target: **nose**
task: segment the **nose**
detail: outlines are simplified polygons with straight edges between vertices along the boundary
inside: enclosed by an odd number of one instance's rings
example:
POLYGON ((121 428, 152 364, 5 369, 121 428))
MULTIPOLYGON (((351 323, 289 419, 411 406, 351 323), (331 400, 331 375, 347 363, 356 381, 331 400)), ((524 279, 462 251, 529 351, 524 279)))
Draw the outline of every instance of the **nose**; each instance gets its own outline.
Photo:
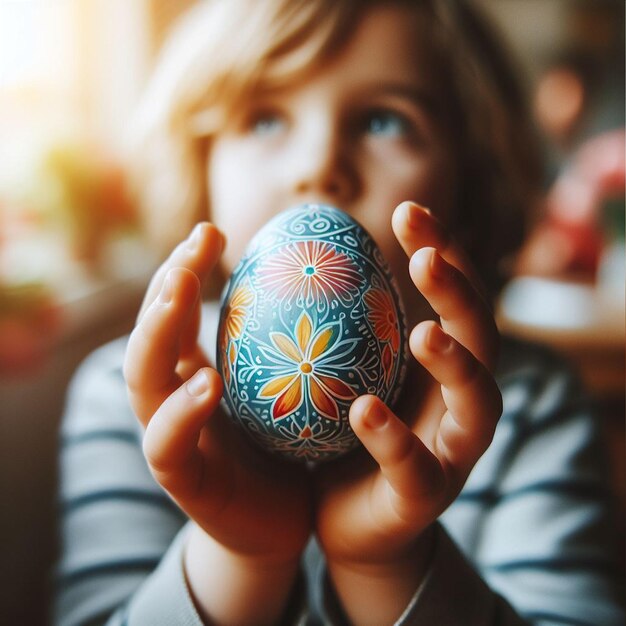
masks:
POLYGON ((359 194, 360 182, 356 165, 356 155, 349 139, 338 124, 323 122, 312 125, 300 138, 300 145, 293 158, 293 190, 299 201, 309 200, 326 202, 344 207, 359 194))

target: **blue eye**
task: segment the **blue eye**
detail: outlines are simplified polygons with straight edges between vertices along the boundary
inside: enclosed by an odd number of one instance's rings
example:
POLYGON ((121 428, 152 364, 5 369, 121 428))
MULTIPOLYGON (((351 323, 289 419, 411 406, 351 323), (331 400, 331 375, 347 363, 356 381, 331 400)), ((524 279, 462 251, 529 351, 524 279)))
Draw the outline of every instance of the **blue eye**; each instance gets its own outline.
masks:
POLYGON ((262 135, 267 135, 276 133, 283 129, 285 124, 284 120, 280 115, 272 113, 268 113, 266 114, 258 115, 250 122, 250 129, 252 133, 262 135))
POLYGON ((368 114, 365 119, 365 131, 374 135, 383 135, 387 136, 398 137, 406 135, 409 130, 409 126, 404 117, 399 114, 389 111, 375 111, 368 114))

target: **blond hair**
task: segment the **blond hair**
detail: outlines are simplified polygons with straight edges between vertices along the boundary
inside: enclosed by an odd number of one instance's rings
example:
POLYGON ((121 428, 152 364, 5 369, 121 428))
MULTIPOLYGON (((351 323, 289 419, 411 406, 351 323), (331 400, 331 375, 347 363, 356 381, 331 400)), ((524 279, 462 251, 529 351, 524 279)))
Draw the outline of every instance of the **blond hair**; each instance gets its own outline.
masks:
MULTIPOLYGON (((209 216, 206 164, 211 138, 232 110, 260 85, 269 86, 289 85, 338 52, 365 10, 383 0, 202 0, 177 23, 164 49, 137 116, 133 164, 134 176, 148 240, 162 250, 168 250, 187 234, 193 223, 209 216)), ((479 13, 463 0, 397 0, 398 4, 413 7, 430 22, 428 30, 449 106, 447 124, 460 174, 456 209, 450 225, 459 235, 488 284, 497 281, 497 265, 521 240, 521 217, 539 183, 538 154, 523 95, 500 43, 479 13)))

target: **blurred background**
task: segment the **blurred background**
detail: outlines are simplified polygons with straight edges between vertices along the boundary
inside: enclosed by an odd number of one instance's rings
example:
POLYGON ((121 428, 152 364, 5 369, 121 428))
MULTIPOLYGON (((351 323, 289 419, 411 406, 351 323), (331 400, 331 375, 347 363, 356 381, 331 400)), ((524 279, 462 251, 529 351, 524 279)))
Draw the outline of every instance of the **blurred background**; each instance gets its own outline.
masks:
MULTIPOLYGON (((55 532, 56 439, 67 384, 78 363, 97 345, 129 331, 156 259, 143 243, 122 159, 130 119, 169 24, 192 2, 188 0, 0 0, 0 511, 0 624, 46 624, 51 568, 56 553, 55 532)), ((475 0, 495 19, 517 60, 544 144, 545 168, 544 196, 535 211, 534 222, 520 256, 511 263, 512 277, 498 303, 498 320, 503 330, 552 345, 567 355, 579 370, 599 405, 615 479, 618 524, 623 524, 624 473, 624 3, 620 0, 475 0)))

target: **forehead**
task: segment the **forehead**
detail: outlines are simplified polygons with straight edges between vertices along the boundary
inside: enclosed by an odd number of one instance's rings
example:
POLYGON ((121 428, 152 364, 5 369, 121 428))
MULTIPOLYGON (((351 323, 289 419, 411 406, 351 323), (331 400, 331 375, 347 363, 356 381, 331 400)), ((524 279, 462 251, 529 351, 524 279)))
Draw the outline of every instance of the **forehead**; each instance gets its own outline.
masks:
POLYGON ((428 31, 425 13, 414 7, 393 3, 375 4, 362 13, 353 31, 338 55, 338 59, 354 61, 353 71, 358 75, 377 76, 391 76, 410 73, 414 76, 426 76, 431 63, 428 31))
POLYGON ((294 89, 319 94, 320 87, 327 96, 336 97, 340 95, 356 97, 384 94, 409 98, 437 118, 441 118, 442 95, 438 83, 430 32, 433 28, 426 23, 426 14, 418 7, 399 3, 390 2, 375 4, 359 14, 353 25, 329 56, 320 55, 285 82, 265 81, 261 76, 259 83, 250 91, 247 102, 241 102, 242 109, 254 105, 255 97, 280 96, 290 92, 294 89))

